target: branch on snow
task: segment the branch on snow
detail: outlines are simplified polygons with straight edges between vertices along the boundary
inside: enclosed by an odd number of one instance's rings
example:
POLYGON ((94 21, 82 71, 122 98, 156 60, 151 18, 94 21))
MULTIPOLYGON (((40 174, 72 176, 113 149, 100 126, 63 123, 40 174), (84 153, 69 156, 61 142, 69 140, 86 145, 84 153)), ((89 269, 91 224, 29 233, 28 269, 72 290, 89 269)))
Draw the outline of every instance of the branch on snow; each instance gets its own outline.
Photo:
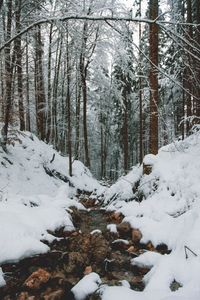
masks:
POLYGON ((43 164, 44 171, 45 169, 46 174, 57 179, 59 179, 64 182, 66 183, 70 183, 69 184, 70 187, 74 187, 74 185, 69 178, 69 177, 66 176, 55 170, 56 169, 51 170, 47 167, 44 165, 43 164))

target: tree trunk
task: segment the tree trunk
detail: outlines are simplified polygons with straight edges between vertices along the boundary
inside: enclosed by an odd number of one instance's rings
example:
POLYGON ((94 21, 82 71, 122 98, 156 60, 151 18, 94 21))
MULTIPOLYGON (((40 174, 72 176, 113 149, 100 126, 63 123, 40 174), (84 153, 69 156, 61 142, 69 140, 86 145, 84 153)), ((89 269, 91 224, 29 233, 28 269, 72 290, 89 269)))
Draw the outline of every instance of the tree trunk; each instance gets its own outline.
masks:
MULTIPOLYGON (((24 113, 23 94, 23 85, 22 66, 22 56, 21 41, 21 37, 20 37, 15 40, 16 60, 17 75, 18 83, 18 95, 19 99, 18 103, 19 107, 19 116, 20 126, 20 130, 25 130, 25 118, 24 113)), ((17 33, 20 32, 21 28, 21 0, 17 0, 15 1, 16 9, 16 31, 17 33)))
POLYGON ((35 49, 36 55, 35 68, 36 66, 35 72, 36 78, 36 89, 35 93, 36 97, 36 114, 37 128, 39 137, 43 140, 45 139, 45 103, 46 105, 45 97, 44 82, 43 71, 42 58, 43 54, 41 34, 41 30, 40 26, 37 26, 36 31, 36 45, 35 49))
POLYGON ((75 159, 79 160, 80 136, 80 112, 81 106, 80 108, 81 92, 81 87, 80 78, 78 74, 79 74, 79 70, 76 70, 77 74, 76 79, 76 112, 75 129, 75 159))
POLYGON ((67 142, 68 140, 68 147, 69 165, 69 175, 72 176, 72 152, 71 129, 71 107, 70 90, 70 74, 71 70, 70 69, 69 52, 69 44, 68 27, 67 30, 67 49, 66 53, 67 65, 67 97, 66 101, 67 107, 67 117, 68 137, 67 142))
MULTIPOLYGON (((12 71, 11 64, 11 48, 10 44, 6 46, 5 51, 5 104, 4 109, 5 107, 4 118, 4 125, 2 129, 2 139, 1 144, 4 150, 6 150, 6 146, 8 135, 8 129, 10 118, 10 114, 12 103, 12 74, 11 69, 12 71)), ((6 35, 6 39, 9 40, 11 36, 12 16, 12 0, 8 0, 7 5, 7 18, 6 35)))
POLYGON ((52 52, 51 48, 52 44, 52 37, 53 29, 53 25, 52 22, 50 26, 49 39, 48 56, 48 83, 47 100, 48 107, 47 110, 47 121, 46 128, 46 139, 48 143, 50 140, 51 128, 52 122, 52 118, 51 111, 52 113, 51 92, 52 88, 51 87, 51 66, 52 52))
MULTIPOLYGON (((158 25, 156 24, 150 24, 149 46, 150 48, 150 55, 149 55, 151 63, 150 70, 149 78, 150 84, 150 153, 155 154, 159 153, 158 152, 158 99, 158 76, 156 66, 158 66, 158 25)), ((155 20, 158 16, 158 0, 150 0, 150 19, 155 20)))
POLYGON ((30 96, 29 79, 29 61, 28 44, 28 38, 26 35, 26 107, 27 105, 26 110, 26 130, 31 131, 30 112, 30 96))

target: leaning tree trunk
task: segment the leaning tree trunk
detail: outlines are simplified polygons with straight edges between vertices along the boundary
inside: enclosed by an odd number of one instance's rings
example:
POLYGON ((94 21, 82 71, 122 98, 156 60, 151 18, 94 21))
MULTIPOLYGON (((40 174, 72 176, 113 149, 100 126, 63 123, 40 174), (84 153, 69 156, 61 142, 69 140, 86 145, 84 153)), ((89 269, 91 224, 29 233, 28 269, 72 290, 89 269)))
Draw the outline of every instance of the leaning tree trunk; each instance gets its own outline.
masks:
MULTIPOLYGON (((149 56, 151 61, 149 78, 150 84, 150 151, 153 155, 158 153, 158 100, 158 76, 157 72, 158 60, 158 25, 154 23, 150 25, 150 31, 149 40, 150 54, 149 56)), ((150 0, 150 19, 155 20, 158 16, 158 0, 150 0)))

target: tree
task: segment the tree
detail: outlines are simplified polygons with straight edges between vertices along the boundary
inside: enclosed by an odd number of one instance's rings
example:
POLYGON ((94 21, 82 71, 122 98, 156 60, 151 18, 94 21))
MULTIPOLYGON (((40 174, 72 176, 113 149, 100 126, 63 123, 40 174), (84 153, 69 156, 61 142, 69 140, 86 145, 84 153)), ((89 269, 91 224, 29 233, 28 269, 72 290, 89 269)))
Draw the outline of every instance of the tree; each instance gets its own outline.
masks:
MULTIPOLYGON (((153 155, 158 153, 158 71, 156 67, 158 66, 158 25, 155 23, 149 25, 150 29, 149 34, 149 52, 150 50, 149 57, 151 62, 150 67, 149 79, 150 91, 150 151, 153 155)), ((149 3, 149 16, 151 20, 155 20, 158 16, 158 0, 150 0, 149 3)))

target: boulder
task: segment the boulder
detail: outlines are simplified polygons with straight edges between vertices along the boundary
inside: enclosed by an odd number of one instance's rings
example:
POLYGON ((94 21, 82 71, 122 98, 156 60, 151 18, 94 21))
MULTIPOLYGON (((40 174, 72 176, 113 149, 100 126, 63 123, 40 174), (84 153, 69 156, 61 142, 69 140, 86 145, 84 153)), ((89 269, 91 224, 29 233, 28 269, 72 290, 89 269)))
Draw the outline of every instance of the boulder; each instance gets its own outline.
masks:
POLYGON ((30 289, 38 289, 44 284, 48 282, 51 276, 50 273, 43 269, 39 268, 38 270, 34 272, 28 277, 24 283, 25 286, 30 289))
POLYGON ((135 228, 133 230, 132 228, 132 232, 131 236, 132 234, 132 239, 133 243, 139 243, 142 237, 142 234, 140 230, 135 228))
POLYGON ((129 223, 127 222, 124 222, 120 223, 117 227, 117 229, 119 233, 120 237, 124 238, 129 237, 131 237, 131 227, 129 223))

